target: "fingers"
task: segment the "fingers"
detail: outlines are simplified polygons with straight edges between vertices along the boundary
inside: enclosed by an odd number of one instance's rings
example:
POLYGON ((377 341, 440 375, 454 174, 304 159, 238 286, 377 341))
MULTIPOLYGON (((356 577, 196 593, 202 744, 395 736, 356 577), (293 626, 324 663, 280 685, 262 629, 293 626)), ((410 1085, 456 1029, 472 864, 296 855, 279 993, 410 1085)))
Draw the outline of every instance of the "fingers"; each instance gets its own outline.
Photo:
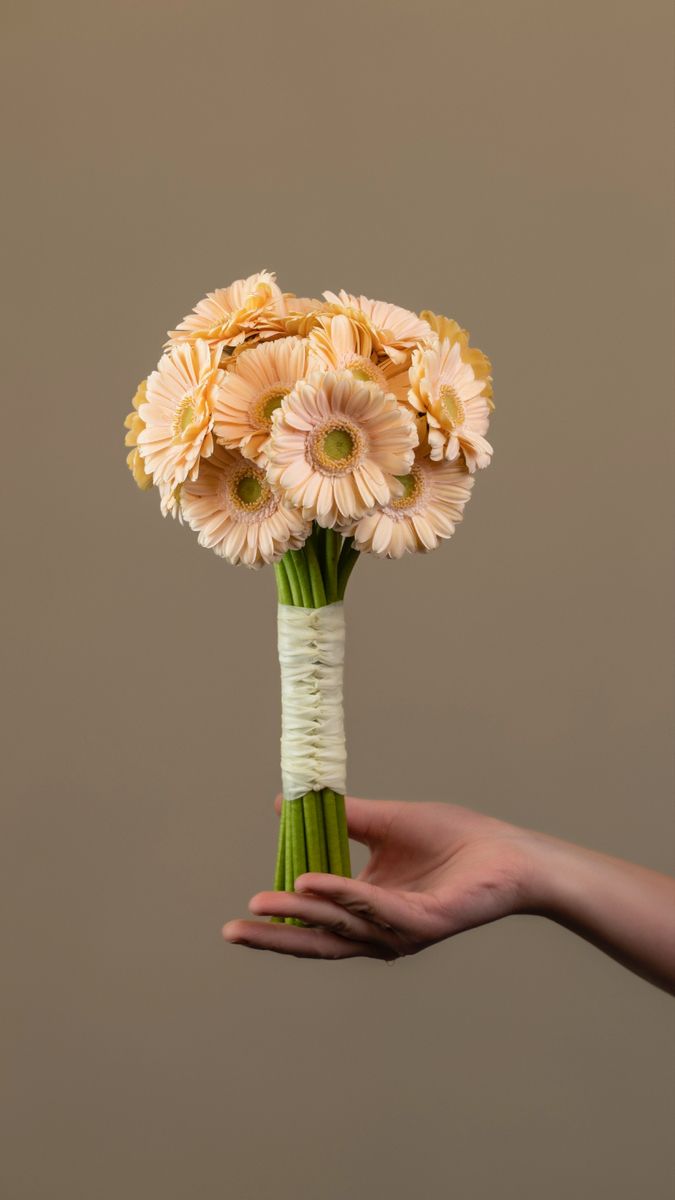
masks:
MULTIPOLYGON (((393 817, 395 810, 400 808, 400 804, 393 801, 371 800, 345 796, 345 804, 349 837, 369 846, 382 839, 393 817)), ((274 803, 276 813, 281 814, 282 794, 277 794, 274 803)))
POLYGON ((373 943, 363 943, 345 938, 325 930, 313 929, 255 921, 237 920, 227 923, 223 929, 223 936, 229 943, 305 958, 335 960, 356 957, 367 957, 382 959, 396 957, 390 952, 386 953, 373 943))
POLYGON ((360 880, 329 874, 307 873, 295 880, 296 893, 310 893, 314 896, 329 900, 369 923, 397 934, 419 937, 424 914, 419 912, 412 896, 387 890, 360 880))
POLYGON ((295 917, 312 926, 323 928, 342 937, 352 941, 377 943, 383 950, 388 950, 393 958, 398 954, 395 934, 353 913, 329 899, 292 892, 268 891, 254 895, 249 905, 251 912, 257 915, 295 917))

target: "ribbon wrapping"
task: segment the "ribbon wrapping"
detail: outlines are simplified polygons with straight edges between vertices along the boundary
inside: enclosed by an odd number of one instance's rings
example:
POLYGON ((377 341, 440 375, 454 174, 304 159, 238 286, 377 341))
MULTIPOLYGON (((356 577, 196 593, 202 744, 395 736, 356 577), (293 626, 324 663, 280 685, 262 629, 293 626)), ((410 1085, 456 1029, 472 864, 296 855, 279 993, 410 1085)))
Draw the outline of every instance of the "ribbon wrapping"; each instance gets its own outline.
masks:
POLYGON ((282 789, 285 800, 297 799, 308 792, 327 788, 344 795, 346 784, 346 751, 343 704, 343 681, 345 638, 345 624, 343 603, 335 603, 316 609, 278 605, 278 650, 281 673, 282 723, 281 748, 282 789))

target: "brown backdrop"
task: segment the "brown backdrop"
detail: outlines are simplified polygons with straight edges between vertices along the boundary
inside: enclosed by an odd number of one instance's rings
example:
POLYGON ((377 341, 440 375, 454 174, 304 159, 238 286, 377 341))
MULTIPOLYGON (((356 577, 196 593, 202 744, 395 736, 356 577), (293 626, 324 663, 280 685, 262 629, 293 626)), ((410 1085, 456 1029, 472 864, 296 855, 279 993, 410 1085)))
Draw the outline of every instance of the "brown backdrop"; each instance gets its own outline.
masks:
POLYGON ((671 1193, 672 1023, 668 999, 564 931, 532 918, 507 921, 398 964, 298 962, 224 946, 218 931, 272 875, 279 722, 272 573, 229 569, 135 490, 124 465, 121 424, 137 381, 154 366, 165 332, 206 290, 266 266, 300 294, 337 286, 456 314, 495 360, 495 465, 482 476, 455 541, 427 559, 360 565, 349 595, 348 721, 351 789, 364 795, 451 799, 664 869, 672 867, 669 513, 670 7, 667 3, 383 0, 271 4, 209 2, 21 3, 5 3, 2 58, 5 267, 3 444, 6 688, 3 821, 5 1070, 1 1194, 9 1200, 263 1200, 467 1198, 669 1197, 671 1193))

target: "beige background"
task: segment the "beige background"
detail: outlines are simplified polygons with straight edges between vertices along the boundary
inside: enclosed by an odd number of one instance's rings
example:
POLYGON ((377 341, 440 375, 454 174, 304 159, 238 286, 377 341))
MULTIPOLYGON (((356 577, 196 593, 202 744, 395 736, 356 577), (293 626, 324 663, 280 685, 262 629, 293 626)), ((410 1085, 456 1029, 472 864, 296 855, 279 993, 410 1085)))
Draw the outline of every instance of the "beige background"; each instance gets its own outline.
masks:
POLYGON ((229 569, 135 490, 125 468, 120 427, 138 379, 154 366, 165 332, 206 290, 266 266, 300 294, 337 286, 456 314, 496 363, 495 466, 482 476, 456 541, 425 560, 360 564, 349 595, 348 717, 351 789, 364 795, 451 799, 654 866, 672 869, 670 471, 670 7, 667 3, 383 0, 331 3, 18 3, 4 4, 2 64, 6 219, 3 438, 6 693, 2 853, 4 890, 2 1196, 10 1200, 343 1200, 354 1197, 551 1200, 672 1196, 673 1030, 670 1000, 561 929, 524 917, 474 932, 392 967, 366 962, 312 964, 225 947, 218 930, 273 873, 279 725, 272 574, 229 569))

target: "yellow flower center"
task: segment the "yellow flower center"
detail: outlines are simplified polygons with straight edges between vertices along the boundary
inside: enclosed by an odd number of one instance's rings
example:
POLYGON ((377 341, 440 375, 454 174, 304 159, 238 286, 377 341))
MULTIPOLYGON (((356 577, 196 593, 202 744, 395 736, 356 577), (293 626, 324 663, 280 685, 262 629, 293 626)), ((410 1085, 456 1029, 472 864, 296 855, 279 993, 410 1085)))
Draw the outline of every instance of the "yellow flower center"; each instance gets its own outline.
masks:
POLYGON ((187 403, 181 408, 180 421, 180 430, 184 433, 194 421, 195 413, 194 407, 191 403, 187 403))
POLYGON ((334 464, 343 463, 353 455, 354 447, 354 440, 349 429, 342 427, 335 427, 325 434, 322 445, 323 452, 334 464))
POLYGON ((349 370, 353 377, 359 381, 380 384, 382 374, 378 369, 375 363, 365 357, 357 356, 346 362, 345 369, 349 370))
POLYGON ((360 458, 363 447, 363 438, 357 427, 344 420, 332 420, 315 431, 309 442, 310 461, 317 467, 329 473, 340 473, 348 471, 354 467, 360 458))
POLYGON ((257 401, 253 415, 255 421, 261 428, 270 429, 274 412, 279 408, 285 396, 289 393, 290 389, 277 385, 264 393, 257 401))
POLYGON ((420 470, 414 467, 412 473, 402 476, 397 476, 398 481, 403 485, 404 490, 402 495, 391 500, 391 507, 397 509, 405 509, 411 507, 416 502, 422 491, 422 480, 420 470))
POLYGON ((264 506, 270 498, 271 491, 262 473, 252 466, 241 469, 231 480, 230 496, 236 508, 246 512, 255 512, 264 506))
POLYGON ((203 428, 205 421, 208 417, 208 410, 203 393, 203 389, 197 388, 190 393, 183 397, 175 413, 172 428, 172 434, 174 441, 188 441, 195 436, 203 428))
POLYGON ((440 392, 440 400, 445 412, 448 421, 451 426, 456 426, 462 424, 466 417, 466 410, 463 402, 458 396, 453 387, 446 385, 441 387, 440 392))
POLYGON ((238 481, 236 490, 238 497, 242 503, 248 506, 255 505, 260 499, 262 492, 262 488, 258 479, 248 475, 243 477, 238 481))

